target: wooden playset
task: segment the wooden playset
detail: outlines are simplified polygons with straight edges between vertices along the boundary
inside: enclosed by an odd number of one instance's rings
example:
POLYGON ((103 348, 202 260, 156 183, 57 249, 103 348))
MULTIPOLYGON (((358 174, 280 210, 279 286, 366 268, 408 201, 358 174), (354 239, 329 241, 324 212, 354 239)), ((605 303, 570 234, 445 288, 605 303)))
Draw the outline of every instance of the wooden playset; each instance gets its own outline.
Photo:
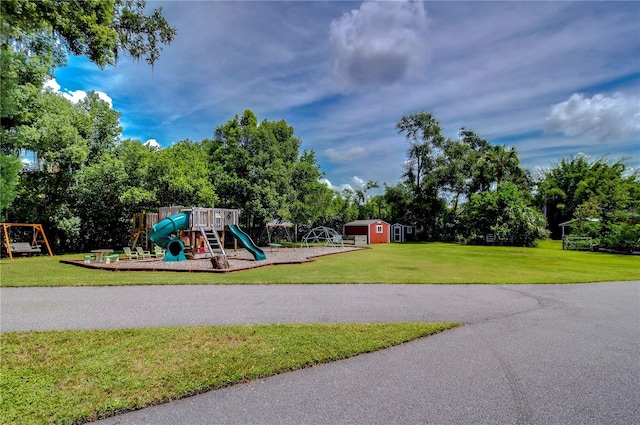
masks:
MULTIPOLYGON (((208 234, 215 233, 219 238, 219 243, 221 250, 224 245, 226 232, 229 226, 239 224, 239 210, 235 209, 194 207, 188 208, 181 206, 173 206, 169 207, 161 207, 157 213, 138 213, 133 216, 133 232, 131 240, 131 249, 135 249, 138 244, 148 249, 152 244, 149 238, 149 234, 152 230, 154 225, 167 218, 185 211, 190 211, 188 227, 179 231, 178 237, 183 241, 186 256, 193 259, 204 258, 210 255, 207 245, 208 234)), ((234 239, 234 249, 237 249, 237 243, 234 239)))

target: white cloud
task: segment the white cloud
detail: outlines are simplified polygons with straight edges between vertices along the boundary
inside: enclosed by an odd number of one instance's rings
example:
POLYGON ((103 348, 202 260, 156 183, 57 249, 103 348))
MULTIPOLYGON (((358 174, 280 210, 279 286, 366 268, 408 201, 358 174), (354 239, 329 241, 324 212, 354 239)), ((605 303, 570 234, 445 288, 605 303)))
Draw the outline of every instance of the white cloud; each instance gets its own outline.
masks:
POLYGON ((640 136, 640 98, 632 96, 627 96, 621 93, 616 93, 611 97, 596 93, 592 98, 587 98, 583 95, 575 93, 566 101, 551 106, 550 114, 546 119, 544 131, 548 133, 562 133, 567 136, 586 136, 602 142, 613 142, 629 140, 640 136))
POLYGON ((357 176, 353 176, 350 183, 344 183, 336 186, 331 183, 328 179, 324 178, 319 181, 325 184, 331 189, 339 193, 340 193, 346 190, 351 192, 355 192, 355 190, 361 189, 365 186, 367 182, 363 179, 357 176))
POLYGON ((353 185, 359 189, 363 188, 365 186, 366 182, 366 181, 361 178, 357 176, 353 176, 352 179, 352 181, 353 185))
POLYGON ((354 147, 346 149, 342 150, 342 149, 329 148, 324 151, 324 154, 328 157, 331 162, 346 162, 354 160, 359 159, 365 156, 366 152, 363 147, 354 147))
MULTIPOLYGON (((87 92, 82 90, 71 91, 66 89, 62 91, 60 85, 55 78, 49 78, 43 85, 43 89, 49 89, 55 93, 59 93, 65 98, 75 104, 83 100, 87 96, 87 92)), ((113 102, 112 98, 105 93, 101 91, 95 91, 99 98, 108 104, 110 108, 113 108, 113 102)))
POLYGON ((45 81, 43 85, 43 89, 49 89, 53 91, 54 92, 59 92, 61 87, 59 83, 57 82, 55 78, 50 78, 45 81))
POLYGON ((320 182, 325 184, 331 189, 336 192, 340 193, 345 190, 347 190, 353 192, 354 190, 352 186, 348 184, 343 184, 336 186, 333 185, 328 179, 324 178, 320 180, 320 182))
POLYGON ((345 13, 342 17, 331 22, 330 29, 330 40, 332 51, 332 67, 335 75, 348 84, 358 86, 374 84, 388 84, 402 80, 420 70, 428 57, 428 47, 426 41, 426 11, 422 2, 364 2, 359 9, 345 13))
POLYGON ((599 143, 591 137, 565 137, 565 133, 541 134, 547 117, 551 117, 550 106, 582 91, 587 99, 596 94, 618 91, 637 96, 639 2, 416 2, 412 4, 389 2, 166 2, 162 13, 181 30, 174 43, 165 47, 155 68, 124 57, 117 67, 102 70, 85 61, 81 73, 68 74, 77 57, 69 57, 69 66, 55 72, 62 86, 86 90, 94 88, 110 93, 117 105, 126 136, 143 141, 152 136, 167 143, 177 140, 210 138, 216 126, 249 108, 261 119, 284 119, 294 128, 304 147, 316 151, 326 176, 340 187, 354 187, 352 176, 396 185, 403 171, 407 143, 393 126, 402 115, 423 110, 433 113, 443 127, 446 136, 455 137, 461 126, 473 130, 485 139, 515 146, 525 166, 543 165, 580 151, 593 155, 632 156, 634 166, 640 164, 636 137, 620 143, 599 143), (354 159, 340 161, 352 154, 354 159))
POLYGON ((148 139, 143 145, 148 147, 151 149, 156 150, 160 150, 161 148, 160 144, 154 139, 148 139))

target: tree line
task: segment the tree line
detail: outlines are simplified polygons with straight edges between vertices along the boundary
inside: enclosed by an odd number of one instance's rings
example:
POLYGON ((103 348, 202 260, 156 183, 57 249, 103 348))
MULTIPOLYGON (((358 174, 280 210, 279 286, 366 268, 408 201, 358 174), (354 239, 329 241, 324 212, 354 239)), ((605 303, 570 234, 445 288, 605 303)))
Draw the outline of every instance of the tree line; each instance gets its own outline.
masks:
POLYGON ((640 227, 637 214, 640 197, 639 177, 621 160, 612 161, 581 156, 565 158, 538 175, 522 167, 515 148, 491 143, 464 127, 455 138, 445 137, 437 119, 426 111, 401 116, 395 127, 405 140, 398 143, 398 149, 406 149, 403 178, 395 185, 370 181, 358 188, 337 193, 322 182, 324 174, 313 150, 304 149, 292 126, 280 121, 259 120, 250 109, 215 127, 212 138, 199 141, 183 140, 163 149, 155 149, 136 140, 122 139, 120 115, 93 92, 76 104, 43 86, 56 67, 63 64, 67 53, 84 54, 100 67, 114 65, 121 54, 144 59, 151 64, 158 59, 162 44, 171 43, 176 32, 157 9, 146 15, 144 1, 117 0, 100 2, 7 0, 0 3, 4 23, 0 30, 0 144, 0 212, 2 220, 43 223, 57 252, 82 251, 99 246, 120 247, 129 242, 132 215, 170 205, 240 208, 242 226, 256 235, 268 220, 278 219, 308 226, 324 225, 340 230, 344 223, 357 219, 382 219, 389 222, 417 225, 420 240, 483 243, 489 233, 496 244, 532 246, 541 238, 558 235, 560 223, 574 218, 573 232, 594 237, 605 247, 628 250, 640 249, 640 227), (21 164, 20 155, 26 152, 33 156, 30 164, 21 164), (62 13, 70 19, 56 19, 62 13))

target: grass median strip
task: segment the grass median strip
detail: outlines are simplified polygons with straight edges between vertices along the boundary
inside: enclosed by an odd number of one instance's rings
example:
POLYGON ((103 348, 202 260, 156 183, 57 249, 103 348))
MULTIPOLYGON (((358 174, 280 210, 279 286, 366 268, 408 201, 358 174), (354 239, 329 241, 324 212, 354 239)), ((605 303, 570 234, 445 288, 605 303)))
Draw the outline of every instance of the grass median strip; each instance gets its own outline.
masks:
POLYGON ((298 324, 212 326, 101 330, 9 332, 0 334, 2 362, 0 366, 0 416, 6 424, 32 424, 47 423, 64 424, 81 423, 125 411, 137 409, 242 382, 262 378, 279 373, 346 358, 399 344, 458 326, 458 323, 400 323, 298 324))

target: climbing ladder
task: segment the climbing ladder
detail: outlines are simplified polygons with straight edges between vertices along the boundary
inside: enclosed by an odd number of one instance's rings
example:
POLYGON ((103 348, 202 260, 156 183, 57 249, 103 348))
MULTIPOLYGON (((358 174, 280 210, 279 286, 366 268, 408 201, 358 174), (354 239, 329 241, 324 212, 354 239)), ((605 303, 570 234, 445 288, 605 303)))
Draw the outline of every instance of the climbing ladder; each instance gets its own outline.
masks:
POLYGON ((225 257, 227 257, 223 245, 221 241, 218 233, 215 228, 206 228, 202 226, 199 226, 200 231, 204 235, 205 243, 210 254, 214 257, 217 253, 213 250, 220 250, 220 253, 225 257))

